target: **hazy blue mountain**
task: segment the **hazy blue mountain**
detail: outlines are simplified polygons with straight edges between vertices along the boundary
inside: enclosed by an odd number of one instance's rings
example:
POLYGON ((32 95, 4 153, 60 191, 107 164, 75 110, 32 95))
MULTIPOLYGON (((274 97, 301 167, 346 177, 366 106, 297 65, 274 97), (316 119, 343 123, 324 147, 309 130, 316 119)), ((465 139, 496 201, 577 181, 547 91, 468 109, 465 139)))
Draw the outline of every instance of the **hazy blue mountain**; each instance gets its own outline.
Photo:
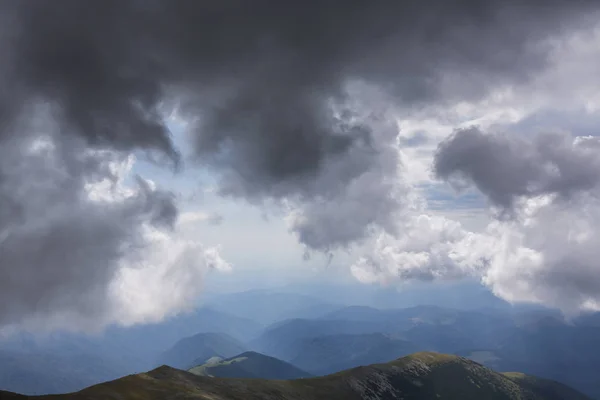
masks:
POLYGON ((495 311, 463 310, 448 307, 444 307, 429 305, 420 305, 402 308, 391 308, 381 309, 365 306, 353 306, 341 307, 325 315, 320 319, 343 319, 348 320, 378 322, 390 320, 410 322, 412 325, 399 325, 400 327, 409 326, 420 323, 435 324, 449 324, 460 319, 485 318, 502 318, 506 320, 513 319, 512 314, 507 312, 495 311))
POLYGON ((49 334, 34 334, 26 332, 18 332, 8 336, 3 336, 0 340, 0 389, 18 388, 25 393, 62 393, 75 390, 124 375, 141 371, 152 365, 131 354, 127 348, 116 347, 99 336, 60 332, 49 334))
POLYGON ((458 310, 433 306, 419 306, 401 309, 391 309, 381 310, 370 307, 353 306, 340 309, 328 314, 324 318, 337 320, 360 321, 368 325, 377 332, 397 334, 402 333, 405 338, 415 343, 422 350, 426 350, 451 353, 467 348, 497 346, 516 324, 512 314, 505 312, 490 312, 458 310))
POLYGON ((112 352, 110 350, 111 345, 102 341, 101 336, 95 335, 86 335, 68 332, 55 332, 48 334, 34 334, 30 332, 17 332, 13 334, 4 336, 0 339, 0 350, 5 350, 11 352, 18 352, 30 354, 34 354, 41 353, 45 354, 74 355, 86 354, 105 355, 112 352))
POLYGON ((293 319, 275 324, 268 328, 257 338, 249 343, 249 347, 252 349, 268 355, 288 361, 295 357, 298 345, 303 339, 324 336, 340 334, 353 334, 374 333, 378 333, 378 327, 370 325, 361 321, 333 320, 321 320, 293 319))
POLYGON ((28 394, 64 393, 79 390, 96 383, 114 379, 132 372, 119 367, 119 363, 114 360, 103 358, 96 355, 84 354, 50 354, 1 350, 0 355, 0 390, 6 390, 28 394))
POLYGON ((290 313, 283 318, 278 321, 273 322, 275 323, 291 319, 319 319, 324 317, 329 313, 339 309, 341 307, 337 304, 323 303, 318 303, 318 304, 307 306, 308 307, 299 308, 290 313))
POLYGON ((250 351, 238 355, 233 357, 193 367, 188 371, 194 374, 201 376, 206 376, 236 378, 271 379, 293 379, 306 378, 312 376, 307 372, 302 370, 291 364, 270 356, 250 351))
POLYGON ((156 324, 140 325, 127 328, 116 327, 109 329, 101 340, 115 348, 126 348, 128 353, 134 358, 142 360, 146 370, 156 366, 155 362, 158 355, 181 339, 200 333, 221 332, 237 340, 243 342, 255 336, 262 330, 262 326, 252 320, 235 316, 207 307, 201 307, 190 313, 185 313, 156 324))
POLYGON ((348 320, 370 322, 379 322, 387 318, 391 317, 396 310, 380 309, 367 306, 350 306, 339 308, 328 313, 319 319, 348 320))
POLYGON ((377 333, 399 335, 416 345, 416 349, 425 351, 454 352, 477 347, 497 347, 516 324, 511 313, 499 312, 490 313, 457 310, 432 306, 422 306, 399 309, 382 310, 363 306, 353 306, 342 308, 327 314, 321 318, 309 320, 303 319, 296 319, 279 322, 267 327, 261 336, 249 343, 251 348, 288 361, 293 359, 296 348, 302 339, 341 334, 360 334, 377 333))
POLYGON ((360 305, 383 309, 412 307, 422 305, 430 305, 463 310, 491 309, 508 310, 514 307, 497 297, 478 282, 465 280, 457 282, 441 283, 414 283, 401 288, 393 287, 383 288, 377 285, 366 285, 355 282, 342 284, 318 283, 291 284, 277 290, 304 294, 318 299, 327 303, 346 305, 360 305))
POLYGON ((546 318, 541 320, 537 323, 517 328, 507 337, 501 345, 495 348, 477 349, 461 354, 483 364, 499 370, 517 370, 549 379, 554 379, 572 386, 593 397, 600 398, 600 384, 598 377, 600 362, 600 327, 561 324, 559 320, 546 318))
POLYGON ((589 313, 585 313, 573 319, 573 324, 579 326, 589 326, 600 327, 600 312, 591 312, 589 313))
POLYGON ((330 311, 340 307, 340 304, 336 305, 311 296, 288 292, 281 292, 274 290, 262 289, 264 290, 252 290, 243 292, 219 295, 215 296, 208 301, 207 305, 212 308, 229 314, 247 318, 259 323, 267 325, 282 320, 294 318, 314 318, 319 317, 330 311))
POLYGON ((156 365, 168 365, 175 368, 186 369, 206 363, 206 361, 213 357, 228 358, 246 351, 247 350, 244 344, 230 336, 223 333, 200 333, 193 336, 181 339, 158 357, 156 365))
POLYGON ((467 311, 458 313, 451 317, 450 316, 439 319, 422 320, 404 332, 405 338, 416 344, 422 349, 440 352, 455 353, 467 348, 480 347, 498 347, 515 328, 515 323, 511 315, 498 315, 467 311))
MULTIPOLYGON (((18 382, 24 382, 36 391, 61 393, 83 387, 127 374, 140 372, 157 366, 157 359, 161 353, 181 339, 195 334, 216 331, 223 332, 236 340, 254 337, 261 330, 261 326, 253 321, 203 307, 192 312, 171 318, 161 323, 128 327, 111 327, 106 332, 92 335, 63 332, 48 334, 36 334, 21 332, 3 336, 0 340, 0 351, 4 358, 0 359, 1 382, 7 385, 0 388, 25 388, 18 382), (28 377, 32 377, 38 384, 31 383, 28 377), (11 368, 2 370, 3 365, 11 368)), ((231 356, 243 352, 247 348, 239 346, 225 356, 231 356)))
POLYGON ((566 383, 600 399, 600 385, 597 378, 598 365, 600 365, 600 327, 598 314, 588 314, 567 322, 558 311, 535 307, 515 307, 509 310, 463 311, 430 306, 419 306, 397 310, 379 310, 367 307, 347 307, 328 314, 324 318, 344 319, 356 322, 363 321, 372 328, 376 327, 381 332, 390 332, 401 336, 412 344, 416 350, 475 355, 474 359, 496 369, 504 371, 519 371, 566 383))
POLYGON ((422 325, 436 326, 440 325, 447 326, 453 324, 462 316, 467 314, 467 311, 462 311, 434 306, 420 306, 398 309, 377 309, 372 307, 358 306, 351 306, 336 310, 326 315, 321 319, 334 320, 343 320, 361 322, 371 325, 376 331, 381 332, 395 333, 405 331, 414 327, 422 325))
POLYGON ((385 362, 413 353, 417 347, 412 343, 403 339, 379 333, 350 335, 346 334, 323 336, 305 339, 299 342, 295 347, 296 354, 289 362, 315 375, 324 375, 359 366, 385 362))
POLYGON ((364 305, 352 306, 334 305, 314 296, 289 294, 264 290, 231 295, 223 308, 239 308, 236 312, 242 315, 254 305, 283 302, 288 298, 296 299, 291 306, 274 305, 262 316, 264 320, 277 319, 275 310, 288 312, 283 317, 265 328, 260 323, 206 306, 156 324, 128 327, 112 327, 102 334, 88 336, 70 333, 43 335, 20 333, 0 339, 0 350, 9 369, 4 370, 0 383, 5 382, 7 390, 23 384, 49 392, 63 392, 123 375, 150 369, 162 363, 184 368, 204 363, 209 357, 229 358, 251 349, 293 364, 309 373, 322 374, 360 365, 389 360, 414 351, 437 351, 464 355, 493 368, 504 371, 515 370, 561 381, 600 398, 600 385, 596 384, 597 366, 600 362, 600 314, 588 314, 566 321, 559 312, 538 307, 520 307, 461 310, 430 305, 381 309, 364 305), (213 332, 224 332, 217 340, 206 334, 203 340, 180 343, 181 339, 213 332), (287 315, 300 315, 307 317, 288 319, 287 315), (37 386, 27 379, 31 376, 38 382, 37 386), (68 368, 53 366, 67 364, 68 368))

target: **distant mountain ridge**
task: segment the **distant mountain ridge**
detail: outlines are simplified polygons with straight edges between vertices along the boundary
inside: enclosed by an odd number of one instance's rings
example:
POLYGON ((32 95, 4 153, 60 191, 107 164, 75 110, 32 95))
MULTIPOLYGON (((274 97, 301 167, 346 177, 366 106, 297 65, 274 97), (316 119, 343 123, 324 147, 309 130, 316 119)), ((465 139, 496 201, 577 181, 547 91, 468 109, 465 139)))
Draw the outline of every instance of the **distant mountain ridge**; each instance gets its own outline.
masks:
POLYGON ((401 338, 379 333, 371 333, 367 334, 347 334, 323 336, 304 339, 297 346, 297 354, 289 362, 315 375, 326 375, 361 365, 365 365, 388 362, 392 359, 413 353, 419 349, 412 343, 401 338))
POLYGON ((362 306, 343 307, 316 319, 294 319, 278 322, 266 328, 260 336, 249 343, 249 347, 262 353, 284 360, 316 374, 328 373, 366 363, 384 362, 392 358, 418 351, 427 350, 452 353, 468 348, 497 346, 497 338, 507 334, 515 325, 509 315, 488 315, 480 312, 455 310, 431 306, 421 306, 402 309, 391 309, 383 310, 362 306), (310 358, 319 359, 319 351, 332 355, 333 363, 329 365, 327 360, 323 358, 318 370, 311 363, 310 358), (353 350, 342 354, 344 348, 353 350), (352 365, 352 357, 357 358, 352 365))
POLYGON ((538 308, 516 308, 512 310, 458 310, 433 306, 420 306, 401 309, 379 309, 363 306, 349 306, 332 311, 316 319, 295 319, 279 322, 266 328, 258 338, 249 343, 250 348, 291 363, 315 375, 320 375, 373 362, 381 362, 417 351, 431 351, 454 354, 470 357, 493 369, 504 371, 514 370, 566 383, 596 398, 600 398, 600 385, 597 378, 597 367, 600 363, 600 314, 585 315, 567 322, 558 311, 538 308))
POLYGON ((297 345, 307 338, 340 334, 353 334, 378 333, 377 327, 371 326, 360 321, 331 320, 294 319, 275 324, 264 331, 261 336, 250 342, 249 346, 253 349, 265 354, 288 361, 297 355, 297 345))
MULTIPOLYGON (((356 368, 324 377, 295 380, 278 380, 215 378, 201 376, 164 366, 143 374, 133 375, 85 389, 80 392, 62 395, 63 400, 102 400, 111 398, 123 400, 143 399, 148 400, 191 399, 218 400, 263 400, 267 399, 288 400, 372 400, 376 399, 435 400, 439 399, 458 400, 590 400, 586 396, 564 385, 554 382, 518 374, 500 374, 465 358, 437 353, 426 352, 413 354, 386 364, 379 364, 356 368)), ((3 398, 21 400, 32 398, 45 399, 50 397, 30 397, 7 393, 2 393, 3 398)))
MULTIPOLYGON (((20 352, 0 350, 0 389, 32 394, 59 393, 79 390, 99 382, 115 379, 127 374, 127 370, 105 358, 101 358, 92 354, 80 354, 76 355, 70 354, 35 353, 25 354, 20 352)), ((4 398, 0 394, 0 399, 4 398)))
POLYGON ((250 319, 258 323, 266 325, 290 318, 316 318, 321 316, 330 311, 336 310, 344 305, 341 304, 333 304, 308 295, 286 292, 282 292, 275 290, 258 289, 235 293, 218 295, 208 301, 207 305, 211 308, 228 314, 250 319))
POLYGON ((183 337, 218 332, 226 333, 235 345, 224 345, 225 351, 216 351, 217 346, 206 349, 184 346, 180 352, 181 361, 167 361, 182 369, 205 363, 211 357, 227 359, 251 349, 293 365, 313 375, 322 375, 361 365, 383 362, 417 351, 431 351, 461 355, 500 371, 518 371, 562 382, 600 399, 600 388, 596 373, 600 358, 600 314, 588 314, 566 321, 558 311, 539 308, 516 308, 512 310, 459 310, 428 305, 405 308, 381 309, 365 306, 322 307, 310 299, 308 309, 296 309, 297 303, 290 308, 292 316, 306 313, 315 317, 284 319, 265 328, 248 319, 227 314, 205 306, 189 313, 173 317, 162 323, 127 328, 111 326, 105 334, 88 336, 62 332, 45 335, 23 334, 3 337, 0 341, 0 389, 19 391, 30 394, 67 392, 128 374, 151 369, 166 362, 158 357, 183 337))

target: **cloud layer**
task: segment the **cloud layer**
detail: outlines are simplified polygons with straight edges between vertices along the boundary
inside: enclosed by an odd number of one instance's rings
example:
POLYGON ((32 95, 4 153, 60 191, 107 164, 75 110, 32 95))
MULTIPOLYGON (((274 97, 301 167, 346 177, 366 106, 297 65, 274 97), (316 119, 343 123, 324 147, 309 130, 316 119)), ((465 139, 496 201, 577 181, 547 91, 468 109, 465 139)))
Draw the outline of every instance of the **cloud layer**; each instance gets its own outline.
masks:
MULTIPOLYGON (((229 268, 216 252, 177 234, 179 208, 174 196, 141 177, 134 182, 124 179, 132 155, 143 153, 167 168, 205 168, 217 177, 219 194, 254 203, 285 205, 290 229, 309 250, 331 251, 366 241, 374 234, 401 238, 423 221, 404 214, 414 206, 413 194, 402 174, 407 168, 399 152, 396 119, 422 107, 477 100, 497 88, 529 82, 548 66, 548 56, 563 34, 593 22, 597 2, 580 0, 510 1, 427 0, 416 2, 310 0, 296 3, 269 1, 126 0, 39 2, 0 1, 0 186, 0 324, 50 318, 56 321, 78 320, 83 326, 155 320, 188 305, 207 268, 229 268), (185 122, 193 160, 182 160, 166 121, 174 113, 185 122)), ((595 177, 578 172, 578 151, 564 143, 526 145, 534 162, 511 149, 518 144, 466 131, 446 143, 435 164, 438 175, 478 187, 496 206, 519 213, 518 200, 555 195, 568 202, 580 191, 595 188, 595 177), (476 153, 505 153, 515 165, 491 158, 496 164, 480 170, 476 153), (561 175, 536 164, 553 162, 561 175), (467 150, 468 165, 455 162, 467 150)), ((464 252, 452 257, 444 255, 453 244, 471 242, 470 235, 451 225, 430 219, 438 241, 429 262, 420 255, 415 265, 459 263, 452 276, 474 261, 464 252)), ((400 250, 386 253, 391 260, 405 260, 404 252, 422 253, 421 247, 401 240, 400 250)), ((411 276, 409 263, 400 275, 411 276)))
POLYGON ((458 131, 441 144, 435 159, 434 171, 438 178, 449 180, 457 188, 472 184, 487 196, 494 205, 506 210, 512 209, 519 198, 529 198, 544 195, 555 195, 561 200, 567 201, 582 192, 587 192, 596 188, 599 182, 600 144, 595 137, 579 137, 575 140, 569 135, 558 133, 539 134, 532 138, 525 138, 503 135, 486 135, 476 128, 471 128, 458 131))
POLYGON ((125 324, 156 320, 189 306, 191 297, 197 295, 204 273, 212 267, 227 268, 217 254, 194 243, 187 243, 177 236, 178 212, 173 195, 155 188, 152 182, 139 178, 129 183, 125 181, 133 162, 133 156, 112 150, 91 149, 80 138, 68 138, 60 133, 41 106, 34 120, 25 121, 18 127, 20 135, 3 138, 0 154, 0 271, 1 292, 0 324, 32 324, 77 329, 96 329, 113 322, 125 324))
POLYGON ((487 134, 474 127, 456 132, 439 146, 434 165, 438 176, 461 188, 473 186, 484 194, 494 209, 501 211, 483 232, 470 232, 459 223, 446 218, 421 215, 411 217, 398 238, 382 235, 367 257, 363 257, 352 267, 354 275, 361 281, 384 283, 457 279, 468 277, 478 278, 498 296, 512 302, 532 302, 558 308, 571 315, 584 310, 600 311, 600 287, 597 238, 600 234, 600 168, 599 141, 597 137, 574 137, 566 133, 541 133, 528 138, 496 134, 487 134))
POLYGON ((161 115, 175 107, 188 124, 199 164, 211 167, 221 177, 220 192, 256 201, 271 198, 293 197, 299 201, 329 194, 335 188, 343 187, 380 168, 378 157, 367 144, 376 139, 369 122, 355 117, 350 84, 361 81, 389 94, 388 100, 404 107, 452 100, 477 98, 496 86, 526 81, 545 65, 550 37, 583 23, 591 2, 579 1, 478 2, 429 0, 423 2, 351 1, 340 7, 339 2, 311 0, 295 6, 263 0, 249 6, 239 1, 224 2, 110 1, 96 2, 92 8, 71 0, 58 4, 5 2, 6 15, 13 17, 6 27, 6 53, 11 67, 4 75, 7 89, 3 109, 8 121, 22 113, 23 105, 35 98, 54 105, 54 118, 63 130, 84 137, 90 144, 106 144, 121 149, 154 149, 177 162, 178 155, 161 115), (332 166, 341 171, 335 175, 326 170, 332 166), (361 164, 354 161, 357 155, 362 158, 361 164))

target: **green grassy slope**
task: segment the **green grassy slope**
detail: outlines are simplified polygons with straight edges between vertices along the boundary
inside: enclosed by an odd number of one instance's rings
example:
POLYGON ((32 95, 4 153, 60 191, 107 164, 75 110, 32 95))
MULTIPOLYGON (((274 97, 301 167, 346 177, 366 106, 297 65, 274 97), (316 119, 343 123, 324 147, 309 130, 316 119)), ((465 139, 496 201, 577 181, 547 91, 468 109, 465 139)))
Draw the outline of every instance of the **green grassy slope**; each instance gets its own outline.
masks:
POLYGON ((254 352, 246 352, 237 356, 214 363, 209 363, 189 369, 189 372, 201 376, 207 376, 233 378, 285 379, 294 379, 310 377, 310 374, 290 364, 275 358, 254 352))
POLYGON ((237 379, 203 377, 164 366, 144 374, 133 375, 114 381, 91 387, 79 392, 58 397, 47 396, 42 399, 91 400, 101 399, 138 400, 190 399, 221 400, 332 400, 411 399, 430 400, 437 399, 536 400, 582 400, 588 398, 561 385, 558 389, 553 382, 526 378, 513 375, 502 375, 464 358, 428 352, 414 354, 389 363, 356 368, 324 377, 283 381, 279 380, 237 379))

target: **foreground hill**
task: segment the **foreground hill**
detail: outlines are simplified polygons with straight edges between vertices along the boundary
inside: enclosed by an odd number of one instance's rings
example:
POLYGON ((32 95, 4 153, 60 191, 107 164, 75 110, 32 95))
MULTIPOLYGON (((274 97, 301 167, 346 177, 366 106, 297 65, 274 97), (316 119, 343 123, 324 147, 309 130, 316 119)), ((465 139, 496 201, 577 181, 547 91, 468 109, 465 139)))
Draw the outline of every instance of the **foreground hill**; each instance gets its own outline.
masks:
MULTIPOLYGON (((88 388, 80 392, 65 395, 60 398, 75 400, 116 399, 153 399, 260 400, 268 399, 289 400, 313 400, 330 399, 334 400, 407 399, 461 399, 514 400, 518 399, 537 400, 589 400, 586 396, 557 383, 515 374, 500 374, 465 358, 435 353, 417 353, 389 363, 360 367, 324 377, 286 381, 275 380, 211 378, 196 375, 164 366, 147 373, 130 376, 88 388)), ((15 396, 14 399, 27 399, 27 396, 15 396)))
POLYGON ((312 375, 284 361, 255 352, 246 352, 231 358, 196 366, 188 371, 194 374, 201 376, 205 376, 235 378, 285 379, 291 379, 306 378, 312 375))
POLYGON ((201 333, 196 335, 182 339, 161 355, 158 361, 158 365, 164 364, 176 368, 187 369, 197 365, 203 364, 213 357, 226 358, 246 351, 245 345, 228 335, 223 333, 201 333))

